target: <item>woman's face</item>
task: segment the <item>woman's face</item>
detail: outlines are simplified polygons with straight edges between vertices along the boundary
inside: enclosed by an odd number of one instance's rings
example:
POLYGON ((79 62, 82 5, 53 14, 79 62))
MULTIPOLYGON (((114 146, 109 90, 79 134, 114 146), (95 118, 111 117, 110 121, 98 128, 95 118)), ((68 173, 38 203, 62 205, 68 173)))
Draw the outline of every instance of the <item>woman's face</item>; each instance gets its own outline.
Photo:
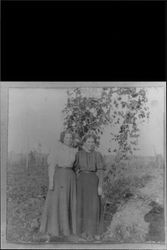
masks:
POLYGON ((64 137, 64 144, 68 146, 70 146, 72 143, 72 135, 68 133, 66 133, 64 137))
POLYGON ((85 144, 88 150, 94 150, 95 146, 95 143, 94 138, 91 137, 89 138, 85 141, 85 144))

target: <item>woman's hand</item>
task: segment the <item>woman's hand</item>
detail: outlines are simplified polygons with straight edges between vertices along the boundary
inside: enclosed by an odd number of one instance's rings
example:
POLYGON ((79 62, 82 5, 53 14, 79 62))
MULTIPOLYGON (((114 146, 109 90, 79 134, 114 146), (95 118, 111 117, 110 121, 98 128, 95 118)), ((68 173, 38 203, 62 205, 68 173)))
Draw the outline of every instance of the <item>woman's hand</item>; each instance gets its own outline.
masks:
POLYGON ((101 196, 102 196, 103 192, 102 191, 102 187, 100 186, 98 186, 98 195, 101 196))
POLYGON ((79 168, 76 172, 77 178, 79 176, 80 172, 79 168))

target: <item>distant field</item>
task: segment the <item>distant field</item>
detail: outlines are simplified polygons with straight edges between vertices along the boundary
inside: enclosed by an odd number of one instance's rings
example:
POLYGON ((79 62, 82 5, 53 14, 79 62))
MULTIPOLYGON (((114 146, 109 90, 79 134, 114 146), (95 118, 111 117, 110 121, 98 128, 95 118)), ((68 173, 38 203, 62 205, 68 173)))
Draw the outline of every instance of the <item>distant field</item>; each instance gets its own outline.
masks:
MULTIPOLYGON (((164 241, 164 233, 163 224, 164 220, 163 215, 164 203, 164 164, 159 162, 154 158, 139 158, 126 161, 122 161, 118 163, 115 162, 113 157, 106 157, 106 175, 104 179, 104 191, 105 195, 104 202, 104 217, 105 223, 104 227, 105 231, 104 236, 104 241, 126 242, 128 240, 132 242, 140 241, 164 241), (132 234, 126 238, 125 235, 118 235, 117 231, 115 231, 115 235, 111 235, 111 229, 113 229, 112 220, 115 226, 117 222, 116 216, 119 212, 121 219, 121 209, 125 209, 123 211, 129 210, 128 205, 132 209, 134 205, 132 205, 134 200, 138 202, 142 200, 143 204, 147 203, 148 211, 142 215, 144 217, 150 210, 155 208, 155 204, 161 208, 161 213, 158 214, 159 218, 158 224, 162 223, 160 229, 161 233, 159 237, 151 235, 151 229, 155 232, 154 228, 149 227, 157 218, 157 213, 153 213, 149 223, 147 217, 147 223, 148 227, 145 235, 142 231, 141 237, 135 238, 137 234, 132 234)), ((23 160, 20 164, 11 162, 8 164, 7 175, 7 240, 11 242, 32 242, 36 240, 38 236, 38 232, 42 210, 46 195, 48 183, 47 172, 47 166, 45 162, 40 166, 37 162, 34 166, 32 163, 28 170, 23 160)), ((123 230, 121 234, 125 234, 123 230)), ((142 230, 142 224, 140 229, 142 230)), ((138 219, 140 220, 140 215, 138 219)))

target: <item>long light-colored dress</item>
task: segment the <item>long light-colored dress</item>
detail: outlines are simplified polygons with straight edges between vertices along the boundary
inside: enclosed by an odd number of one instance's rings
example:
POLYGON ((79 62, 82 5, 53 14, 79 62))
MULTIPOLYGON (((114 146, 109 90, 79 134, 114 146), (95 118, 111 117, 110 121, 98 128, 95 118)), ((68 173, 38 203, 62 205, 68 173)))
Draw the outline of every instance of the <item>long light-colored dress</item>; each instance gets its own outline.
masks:
POLYGON ((75 160, 75 155, 77 150, 64 144, 60 143, 56 151, 49 155, 48 161, 49 167, 48 171, 49 175, 49 179, 52 180, 53 178, 54 187, 53 191, 48 189, 48 191, 45 203, 41 220, 40 231, 42 233, 46 233, 55 236, 59 236, 63 235, 67 236, 71 234, 76 234, 76 176, 73 170, 72 171, 73 164, 75 160))

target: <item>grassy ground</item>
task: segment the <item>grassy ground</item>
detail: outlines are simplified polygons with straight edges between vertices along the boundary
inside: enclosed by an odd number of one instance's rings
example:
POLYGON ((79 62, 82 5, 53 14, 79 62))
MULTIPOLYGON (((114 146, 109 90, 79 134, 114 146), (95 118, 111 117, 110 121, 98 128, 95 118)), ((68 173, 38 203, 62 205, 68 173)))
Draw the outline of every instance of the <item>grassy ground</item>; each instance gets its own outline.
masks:
MULTIPOLYGON (((104 199, 104 232, 105 230, 103 241, 118 242, 135 242, 156 241, 154 242, 164 241, 164 226, 163 203, 163 170, 162 166, 157 168, 155 162, 144 163, 140 161, 124 162, 117 164, 116 171, 112 169, 114 168, 109 160, 104 183, 105 198, 104 199), (133 225, 139 221, 143 223, 140 228, 133 225), (141 211, 144 203, 146 209, 141 211), (132 215, 132 211, 136 211, 133 217, 132 215), (120 228, 120 223, 124 225, 120 228), (137 203, 139 207, 135 207, 137 203), (129 234, 127 235, 127 230, 129 234)), ((31 169, 27 170, 24 165, 15 164, 8 166, 7 179, 7 240, 11 242, 34 242, 38 237, 38 232, 42 210, 47 192, 48 179, 47 181, 47 166, 31 166, 31 169)))
POLYGON ((46 167, 35 167, 27 171, 24 166, 15 165, 8 169, 7 182, 8 186, 7 191, 7 210, 8 214, 7 219, 7 240, 14 242, 20 241, 27 242, 32 242, 34 236, 38 230, 39 226, 39 222, 45 198, 47 191, 47 171, 46 167))

